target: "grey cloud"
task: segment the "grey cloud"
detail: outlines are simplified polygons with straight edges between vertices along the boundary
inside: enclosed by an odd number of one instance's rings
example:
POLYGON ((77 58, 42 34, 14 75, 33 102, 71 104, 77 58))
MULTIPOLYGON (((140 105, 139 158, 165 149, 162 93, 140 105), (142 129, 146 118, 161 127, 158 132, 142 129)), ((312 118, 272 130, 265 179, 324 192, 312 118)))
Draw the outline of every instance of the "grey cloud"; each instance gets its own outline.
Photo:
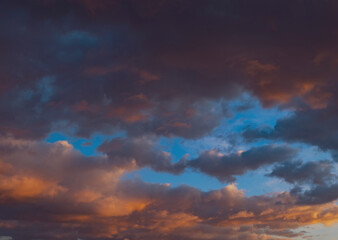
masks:
POLYGON ((333 183, 335 184, 327 185, 321 185, 315 186, 311 188, 308 190, 302 191, 301 187, 296 187, 289 192, 294 196, 297 197, 297 203, 299 204, 306 205, 310 205, 323 204, 334 201, 338 199, 338 183, 333 183))
POLYGON ((292 161, 294 162, 287 161, 283 162, 275 167, 269 175, 270 176, 277 177, 281 178, 290 183, 296 184, 297 183, 305 183, 318 184, 322 185, 328 183, 333 180, 334 180, 336 176, 333 172, 334 168, 334 163, 330 161, 326 160, 319 161, 312 161, 304 163, 300 161, 292 161))
POLYGON ((199 157, 188 162, 187 165, 193 168, 209 175, 217 177, 220 181, 235 181, 234 175, 241 175, 250 170, 255 170, 262 166, 292 159, 295 155, 296 151, 288 146, 283 146, 267 145, 260 147, 255 147, 244 152, 240 153, 236 153, 228 155, 223 155, 216 151, 206 151, 202 153, 199 157))
POLYGON ((246 139, 253 140, 260 138, 281 140, 295 142, 301 142, 317 146, 324 150, 331 150, 334 157, 334 152, 338 147, 338 131, 336 122, 338 121, 337 114, 337 105, 332 102, 327 108, 321 109, 311 109, 307 108, 296 112, 290 117, 278 120, 276 124, 273 128, 267 128, 247 129, 243 134, 246 139))
POLYGON ((139 138, 116 138, 110 141, 106 141, 99 146, 97 150, 106 154, 107 154, 110 164, 113 166, 124 168, 140 168, 148 166, 157 171, 161 171, 170 172, 175 174, 182 173, 185 167, 184 164, 184 159, 176 163, 173 163, 171 158, 170 153, 162 151, 152 140, 145 137, 139 138))

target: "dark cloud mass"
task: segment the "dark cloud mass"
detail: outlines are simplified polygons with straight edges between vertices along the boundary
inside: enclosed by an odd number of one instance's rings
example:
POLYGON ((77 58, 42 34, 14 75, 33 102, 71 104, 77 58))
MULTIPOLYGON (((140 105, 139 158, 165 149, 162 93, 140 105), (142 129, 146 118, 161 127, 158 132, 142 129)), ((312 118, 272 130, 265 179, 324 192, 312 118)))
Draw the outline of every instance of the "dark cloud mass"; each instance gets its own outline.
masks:
POLYGON ((327 183, 325 182, 330 182, 336 178, 337 176, 333 173, 334 165, 331 161, 326 160, 322 160, 322 161, 302 163, 301 161, 293 161, 295 162, 286 161, 275 167, 269 176, 273 176, 281 178, 290 183, 309 183, 321 185, 327 183))
POLYGON ((169 172, 176 174, 183 172, 185 166, 184 159, 177 163, 173 163, 169 152, 165 152, 157 149, 153 142, 146 138, 139 138, 137 139, 114 139, 108 142, 105 142, 98 147, 98 151, 102 152, 107 154, 108 158, 112 165, 117 167, 126 168, 130 167, 139 168, 146 166, 151 166, 154 170, 158 171, 162 171, 169 172))
POLYGON ((321 186, 323 185, 316 186, 308 190, 306 190, 302 192, 300 188, 298 187, 295 188, 291 190, 291 194, 297 197, 297 203, 300 204, 320 204, 330 202, 336 200, 338 197, 338 185, 337 183, 335 184, 321 186))
POLYGON ((1 0, 0 8, 0 240, 101 240, 105 239, 124 240, 258 240, 315 239, 307 225, 322 224, 325 229, 338 221, 337 197, 338 121, 338 30, 338 2, 333 0, 234 1, 171 0, 1 0), (180 186, 146 182, 141 177, 132 179, 130 174, 139 174, 144 167, 166 176, 165 172, 183 180, 180 186), (183 184, 192 174, 197 174, 196 185, 211 177, 217 178, 219 184, 232 183, 217 190, 211 183, 205 190, 183 184), (254 190, 247 196, 243 184, 249 177, 248 171, 254 172, 251 177, 258 181, 262 188, 273 189, 275 193, 259 195, 254 190), (274 177, 290 184, 291 191, 282 191, 279 186, 274 188, 274 177), (222 140, 222 146, 211 146, 216 138, 222 140), (310 154, 310 147, 315 147, 320 157, 310 154), (53 139, 54 134, 59 134, 68 140, 53 139), (236 178, 243 180, 240 185, 235 185, 236 178), (263 177, 262 170, 270 172, 263 177))
POLYGON ((270 164, 277 162, 287 161, 293 158, 296 152, 295 150, 289 147, 285 146, 274 146, 266 145, 268 146, 257 147, 250 150, 229 155, 224 155, 219 152, 213 150, 203 152, 199 157, 188 162, 188 165, 205 173, 216 177, 222 181, 234 181, 235 179, 232 175, 241 175, 249 170, 255 170, 262 166, 270 164))
POLYGON ((297 98, 314 109, 323 109, 334 96, 335 84, 333 78, 336 61, 334 44, 336 38, 337 6, 334 1, 314 1, 308 4, 301 1, 258 2, 210 1, 102 1, 2 1, 1 20, 1 96, 1 132, 29 138, 41 138, 51 131, 76 127, 76 134, 87 136, 95 131, 109 132, 122 128, 133 134, 146 131, 160 135, 173 135, 195 138, 210 132, 219 122, 223 111, 208 111, 209 107, 204 107, 204 101, 234 98, 244 89, 260 98, 265 106, 275 103, 288 103, 297 98))
POLYGON ((338 148, 337 141, 338 143, 337 115, 337 105, 335 106, 329 106, 324 109, 307 109, 298 111, 292 116, 288 118, 278 120, 274 128, 250 129, 244 132, 244 136, 248 139, 264 138, 271 139, 279 139, 296 142, 302 142, 317 146, 324 150, 337 150, 338 148))
POLYGON ((278 177, 283 179, 287 182, 294 184, 296 186, 291 190, 291 194, 298 199, 297 202, 299 204, 320 204, 330 202, 338 198, 338 189, 337 183, 338 177, 335 173, 334 162, 325 160, 315 162, 313 161, 303 163, 300 161, 296 161, 292 162, 288 161, 283 162, 275 167, 269 175, 269 176, 278 177), (300 186, 302 184, 309 184, 310 188, 304 191, 300 186))

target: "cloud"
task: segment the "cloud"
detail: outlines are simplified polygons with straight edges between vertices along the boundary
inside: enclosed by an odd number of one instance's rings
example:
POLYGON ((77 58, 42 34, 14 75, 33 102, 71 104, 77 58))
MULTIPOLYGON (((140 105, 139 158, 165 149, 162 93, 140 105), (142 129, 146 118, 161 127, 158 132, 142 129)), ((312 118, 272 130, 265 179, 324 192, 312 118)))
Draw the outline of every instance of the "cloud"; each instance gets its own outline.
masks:
POLYGON ((320 161, 312 161, 304 163, 300 161, 296 161, 292 162, 288 161, 283 162, 275 167, 269 175, 270 176, 277 177, 281 178, 290 183, 304 183, 317 184, 322 185, 329 182, 333 180, 337 177, 333 172, 334 168, 334 163, 330 161, 326 160, 320 161))
MULTIPOLYGON (((202 239, 207 236, 211 239, 221 239, 226 232, 229 239, 263 239, 267 237, 280 236, 286 238, 299 235, 291 230, 305 225, 319 223, 332 224, 337 218, 338 211, 336 205, 329 202, 334 200, 335 187, 331 189, 332 195, 325 195, 326 200, 320 202, 313 197, 316 193, 304 192, 303 196, 311 199, 307 202, 293 192, 289 193, 285 192, 269 196, 259 196, 247 197, 244 192, 232 184, 218 190, 204 192, 192 187, 184 185, 174 188, 167 184, 159 184, 145 183, 138 179, 130 180, 121 179, 125 171, 129 171, 129 166, 117 162, 124 158, 129 158, 134 151, 141 156, 139 164, 150 164, 142 162, 154 153, 143 146, 148 146, 149 142, 117 139, 103 144, 99 149, 108 153, 108 157, 102 156, 86 157, 75 150, 66 141, 47 143, 9 138, 1 138, 1 143, 0 206, 1 232, 16 239, 33 239, 40 238, 57 239, 56 235, 65 239, 81 238, 86 239, 100 239, 104 238, 119 239, 157 239, 161 236, 165 239, 202 239), (114 153, 115 160, 109 157, 109 152, 114 153), (125 146, 130 150, 130 154, 123 151, 125 146), (300 199, 305 207, 299 207, 300 199), (3 149, 13 149, 8 152, 3 149), (289 230, 285 232, 280 229, 289 230)), ((288 147, 265 147, 265 154, 279 152, 281 158, 293 154, 288 147)), ((246 159, 254 160, 253 156, 261 156, 262 152, 256 149, 242 153, 246 159)))
POLYGON ((276 124, 273 128, 253 129, 249 129, 244 132, 244 135, 247 139, 252 140, 259 138, 278 139, 294 142, 301 142, 317 146, 324 150, 335 150, 338 148, 337 141, 337 132, 338 130, 335 124, 337 119, 336 110, 336 106, 333 102, 328 108, 322 109, 311 109, 307 108, 301 111, 299 111, 287 118, 278 120, 276 124))
POLYGON ((241 175, 245 173, 249 170, 255 170, 263 166, 292 159, 296 154, 297 151, 287 146, 267 145, 260 147, 255 147, 243 152, 224 154, 216 150, 203 151, 199 157, 189 160, 188 156, 183 157, 182 159, 174 163, 169 152, 162 151, 159 146, 155 144, 155 139, 143 137, 141 138, 116 138, 105 142, 100 145, 97 150, 106 154, 110 165, 119 168, 128 169, 132 170, 149 166, 156 171, 173 173, 174 174, 180 174, 189 168, 209 175, 217 178, 221 181, 226 181, 231 182, 235 181, 234 175, 241 175))
POLYGON ((303 163, 300 161, 293 161, 295 162, 286 161, 274 167, 272 171, 268 176, 278 177, 283 179, 287 182, 294 184, 294 188, 290 191, 291 195, 297 198, 297 204, 321 204, 333 201, 338 198, 337 189, 337 176, 334 172, 334 162, 326 160, 322 160, 320 161, 312 161, 303 163), (302 188, 301 185, 305 185, 303 184, 308 184, 308 186, 302 188))
POLYGON ((2 52, 0 62, 2 66, 0 92, 1 133, 27 138, 42 139, 52 131, 66 131, 86 137, 95 132, 109 133, 122 129, 131 134, 151 133, 163 136, 180 136, 186 138, 197 138, 211 132, 227 114, 223 111, 213 111, 209 102, 227 101, 248 92, 259 98, 264 106, 283 104, 295 106, 295 99, 314 109, 324 109, 335 99, 336 86, 330 73, 336 68, 336 36, 331 34, 335 28, 337 4, 331 1, 306 4, 313 14, 308 14, 301 2, 294 3, 290 1, 279 3, 233 3, 196 1, 192 2, 170 1, 149 4, 132 1, 66 1, 36 1, 35 5, 26 1, 2 2, 1 14, 3 23, 0 27, 2 52), (54 80, 46 87, 41 88, 41 82, 48 77, 54 80))
POLYGON ((184 159, 177 163, 172 163, 172 159, 169 153, 161 150, 152 140, 145 137, 140 138, 119 138, 104 142, 96 149, 108 155, 108 160, 112 166, 114 166, 126 169, 128 168, 135 169, 144 167, 148 166, 157 171, 162 171, 169 172, 175 174, 182 173, 185 167, 184 164, 184 159))
POLYGON ((292 159, 295 155, 296 151, 290 147, 286 146, 265 145, 261 147, 255 147, 243 152, 236 153, 228 155, 225 155, 215 150, 205 151, 197 158, 189 161, 187 165, 193 168, 209 175, 217 177, 220 181, 234 181, 235 179, 234 175, 241 175, 250 170, 255 170, 263 166, 292 159))
POLYGON ((302 1, 143 1, 96 0, 32 1, 1 1, 0 17, 0 233, 15 239, 141 239, 187 240, 210 239, 286 239, 306 236, 296 232, 298 227, 318 223, 331 224, 337 220, 337 185, 329 169, 331 164, 325 161, 302 163, 291 161, 297 153, 286 145, 293 142, 302 142, 331 151, 334 158, 338 150, 336 81, 338 4, 333 1, 318 1, 306 3, 302 1), (232 154, 222 154, 216 150, 204 151, 198 158, 173 161, 170 153, 162 151, 156 143, 159 137, 197 139, 209 134, 229 116, 228 102, 247 93, 258 99, 264 108, 275 106, 289 109, 293 114, 286 118, 278 120, 275 127, 267 129, 249 128, 243 135, 252 141, 260 138, 285 141, 285 145, 267 145, 232 154), (296 185, 292 191, 268 195, 247 197, 234 183, 218 190, 205 192, 185 185, 173 188, 166 184, 154 184, 122 178, 126 172, 145 167, 158 171, 179 174, 188 168, 216 177, 222 181, 234 181, 235 176, 273 163, 279 163, 271 174, 296 185), (66 140, 53 143, 41 142, 52 132, 61 132, 69 136, 89 138, 94 132, 112 136, 117 132, 124 132, 126 137, 113 139, 100 145, 97 156, 88 157, 75 150, 66 140), (302 184, 311 184, 308 189, 302 184))
POLYGON ((337 199, 338 197, 338 186, 337 182, 332 184, 315 186, 308 190, 302 191, 301 188, 297 187, 291 190, 291 194, 292 194, 298 198, 297 204, 321 204, 333 201, 337 199))

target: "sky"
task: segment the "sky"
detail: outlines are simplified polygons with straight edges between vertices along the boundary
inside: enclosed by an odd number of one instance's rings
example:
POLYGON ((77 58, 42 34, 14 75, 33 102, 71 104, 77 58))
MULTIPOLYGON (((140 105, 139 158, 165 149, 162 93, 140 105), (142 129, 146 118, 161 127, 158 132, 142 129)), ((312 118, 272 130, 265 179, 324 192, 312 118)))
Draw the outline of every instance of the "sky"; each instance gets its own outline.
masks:
POLYGON ((338 233, 338 44, 338 2, 327 0, 239 1, 227 0, 2 0, 0 7, 0 240, 273 240, 335 240, 338 233))

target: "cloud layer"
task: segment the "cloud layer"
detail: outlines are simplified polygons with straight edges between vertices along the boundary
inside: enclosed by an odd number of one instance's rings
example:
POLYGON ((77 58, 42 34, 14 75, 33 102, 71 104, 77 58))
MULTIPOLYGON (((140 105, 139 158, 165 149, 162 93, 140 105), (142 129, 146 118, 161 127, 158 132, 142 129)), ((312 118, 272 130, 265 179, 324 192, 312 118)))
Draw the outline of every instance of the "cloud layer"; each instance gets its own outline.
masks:
POLYGON ((31 240, 35 239, 96 240, 106 239, 127 240, 181 239, 186 240, 215 240, 288 239, 311 238, 311 234, 300 230, 304 226, 321 223, 328 226, 338 221, 337 197, 338 122, 337 45, 338 5, 336 1, 309 1, 295 0, 273 1, 127 0, 2 0, 0 7, 0 239, 31 240), (219 189, 206 191, 183 184, 174 188, 168 183, 159 184, 144 181, 140 178, 130 179, 127 174, 144 168, 177 176, 192 172, 207 175, 229 185, 219 189), (250 196, 234 182, 249 172, 264 178, 273 178, 283 181, 290 189, 264 195, 250 196), (85 155, 66 140, 49 143, 44 139, 56 132, 74 139, 90 139, 96 134, 103 138, 92 156, 85 155), (197 142, 211 135, 221 139, 232 147, 222 149, 215 146, 205 149, 197 142), (300 153, 299 142, 308 151, 311 146, 326 157, 318 157, 300 153), (264 119, 260 112, 272 110, 289 114, 264 119), (183 141, 192 141, 195 149, 188 151, 181 146, 183 141), (181 142, 176 149, 164 146, 171 141, 181 142), (257 111, 251 101, 257 101, 261 108, 257 111), (234 101, 240 101, 241 107, 233 107, 234 101), (245 102, 243 96, 249 96, 249 101, 245 102), (251 114, 239 114, 251 110, 251 114))
POLYGON ((337 218, 338 210, 336 205, 331 203, 320 204, 311 198, 317 190, 295 197, 294 193, 285 192, 269 196, 246 197, 243 191, 238 189, 233 183, 219 190, 204 192, 192 187, 184 186, 173 188, 168 185, 146 183, 139 180, 120 180, 121 175, 127 170, 114 163, 107 156, 95 157, 86 157, 74 150, 69 143, 62 141, 51 144, 11 139, 1 139, 1 149, 11 149, 7 151, 2 150, 0 183, 1 221, 1 233, 11 236, 15 239, 34 239, 38 238, 59 239, 71 239, 75 238, 92 239, 110 238, 115 239, 155 239, 159 237, 163 239, 204 239, 204 235, 211 239, 266 239, 276 235, 286 238, 300 234, 287 229, 293 229, 308 224, 319 223, 332 224, 337 218), (306 205, 298 206, 299 199, 306 205))

